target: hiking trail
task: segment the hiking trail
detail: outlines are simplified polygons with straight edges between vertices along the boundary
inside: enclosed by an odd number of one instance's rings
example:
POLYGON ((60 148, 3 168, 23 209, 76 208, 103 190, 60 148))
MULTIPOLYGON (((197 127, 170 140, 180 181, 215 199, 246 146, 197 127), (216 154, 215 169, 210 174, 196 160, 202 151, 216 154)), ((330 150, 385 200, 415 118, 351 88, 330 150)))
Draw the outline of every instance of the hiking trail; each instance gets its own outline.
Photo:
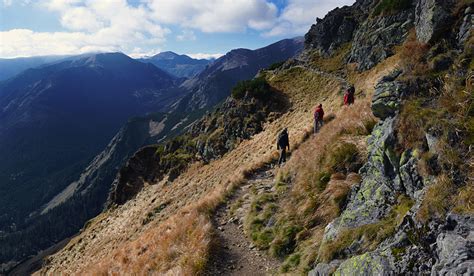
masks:
POLYGON ((266 191, 270 191, 274 185, 275 170, 270 165, 266 165, 247 179, 246 183, 237 188, 229 200, 217 209, 213 217, 213 221, 216 232, 215 242, 211 254, 205 275, 263 275, 274 274, 277 270, 280 264, 278 260, 269 256, 267 252, 256 248, 244 232, 244 221, 250 209, 251 202, 253 201, 254 197, 266 191))

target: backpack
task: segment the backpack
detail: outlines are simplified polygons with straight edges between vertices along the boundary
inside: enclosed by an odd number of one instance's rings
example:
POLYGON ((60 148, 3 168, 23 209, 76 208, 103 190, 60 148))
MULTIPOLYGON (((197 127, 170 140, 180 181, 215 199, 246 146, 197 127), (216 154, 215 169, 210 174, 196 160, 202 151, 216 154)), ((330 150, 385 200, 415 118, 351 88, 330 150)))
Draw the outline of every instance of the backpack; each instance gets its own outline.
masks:
POLYGON ((288 137, 286 132, 282 132, 278 135, 277 144, 278 146, 282 148, 286 147, 288 138, 286 137, 288 137))

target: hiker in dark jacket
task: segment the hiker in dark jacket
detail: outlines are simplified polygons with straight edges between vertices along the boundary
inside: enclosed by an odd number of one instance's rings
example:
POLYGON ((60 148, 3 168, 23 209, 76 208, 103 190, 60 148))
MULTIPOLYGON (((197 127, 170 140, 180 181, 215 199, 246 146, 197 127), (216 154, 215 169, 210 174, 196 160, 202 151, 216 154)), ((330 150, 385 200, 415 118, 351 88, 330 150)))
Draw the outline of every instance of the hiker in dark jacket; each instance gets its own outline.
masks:
POLYGON ((323 125, 324 113, 324 111, 322 107, 322 104, 319 104, 314 113, 314 133, 316 134, 323 125))
POLYGON ((281 151, 280 152, 279 165, 281 166, 282 163, 286 162, 286 150, 288 147, 288 151, 290 150, 289 139, 287 128, 285 128, 279 135, 277 141, 277 149, 281 151))
POLYGON ((344 96, 344 105, 348 105, 347 106, 354 104, 355 98, 354 100, 355 90, 354 86, 351 86, 350 88, 346 90, 346 92, 344 96))

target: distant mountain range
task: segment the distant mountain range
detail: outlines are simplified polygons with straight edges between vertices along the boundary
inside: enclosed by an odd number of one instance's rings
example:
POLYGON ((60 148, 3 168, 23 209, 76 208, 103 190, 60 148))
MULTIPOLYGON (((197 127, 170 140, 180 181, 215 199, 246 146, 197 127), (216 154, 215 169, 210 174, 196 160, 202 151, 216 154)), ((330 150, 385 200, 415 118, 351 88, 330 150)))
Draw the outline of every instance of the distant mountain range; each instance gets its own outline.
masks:
MULTIPOLYGON (((102 210, 110 188, 119 170, 132 155, 141 147, 163 141, 178 134, 230 94, 230 90, 238 81, 252 78, 261 69, 294 56, 303 49, 303 39, 284 40, 257 50, 237 49, 214 61, 205 65, 202 71, 195 69, 198 74, 188 80, 167 73, 150 62, 137 61, 121 53, 83 55, 27 70, 0 84, 0 215, 0 264, 13 260, 18 261, 71 235, 80 229, 85 221, 96 215, 102 210)), ((161 60, 187 60, 192 63, 188 58, 168 52, 161 55, 161 60)))
POLYGON ((285 61, 301 52, 304 46, 304 39, 301 37, 291 39, 286 39, 256 50, 240 49, 235 49, 218 59, 210 65, 203 71, 194 77, 184 82, 181 87, 190 92, 175 106, 175 110, 182 111, 190 111, 210 107, 218 103, 230 95, 230 91, 239 81, 253 78, 257 74, 259 70, 264 69, 277 62, 285 61))
POLYGON ((4 214, 0 219, 0 230, 7 231, 12 224, 20 225, 23 220, 63 189, 67 183, 78 177, 78 172, 99 152, 103 149, 120 128, 130 117, 160 110, 180 97, 179 89, 175 87, 175 78, 150 64, 144 64, 118 53, 85 56, 36 69, 30 69, 11 79, 0 84, 0 180, 0 213, 4 214))
POLYGON ((213 62, 213 60, 201 59, 194 59, 186 55, 179 55, 170 51, 166 51, 168 52, 163 52, 149 58, 138 59, 139 61, 151 63, 161 69, 179 78, 189 78, 193 77, 205 69, 207 65, 213 62))
POLYGON ((27 69, 32 68, 38 67, 42 65, 57 61, 68 57, 66 56, 42 56, 38 57, 30 57, 20 58, 4 59, 0 59, 0 81, 8 79, 18 74, 27 69))

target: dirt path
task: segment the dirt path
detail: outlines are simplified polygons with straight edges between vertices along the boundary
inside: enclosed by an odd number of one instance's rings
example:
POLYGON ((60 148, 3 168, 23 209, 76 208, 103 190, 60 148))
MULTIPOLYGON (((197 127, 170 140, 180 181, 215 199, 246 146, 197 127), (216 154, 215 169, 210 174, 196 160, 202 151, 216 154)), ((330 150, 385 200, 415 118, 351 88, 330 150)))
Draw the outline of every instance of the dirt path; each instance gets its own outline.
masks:
POLYGON ((236 190, 232 198, 217 209, 213 220, 216 230, 215 244, 210 256, 209 265, 204 275, 270 275, 277 271, 279 264, 277 260, 267 255, 267 253, 259 250, 253 246, 252 242, 245 236, 243 224, 245 217, 248 213, 254 194, 259 194, 272 189, 274 182, 274 170, 269 165, 258 171, 243 185, 236 190))

